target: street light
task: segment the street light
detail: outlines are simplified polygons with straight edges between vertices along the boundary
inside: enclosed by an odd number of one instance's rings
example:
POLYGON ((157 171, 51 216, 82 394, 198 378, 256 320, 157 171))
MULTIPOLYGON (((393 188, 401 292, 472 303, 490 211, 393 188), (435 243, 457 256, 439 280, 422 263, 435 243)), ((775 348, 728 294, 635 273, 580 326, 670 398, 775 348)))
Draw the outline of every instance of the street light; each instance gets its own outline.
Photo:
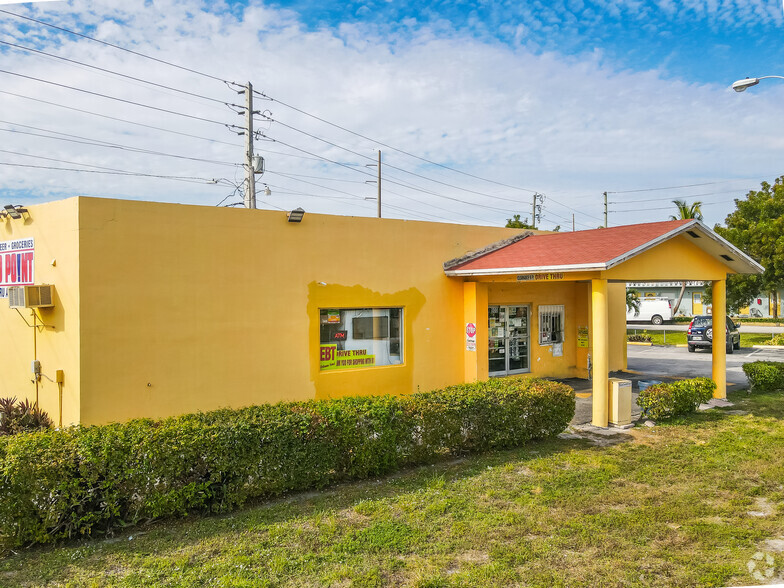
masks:
POLYGON ((732 84, 732 89, 738 92, 743 92, 748 88, 759 84, 760 80, 764 79, 775 78, 780 79, 784 79, 784 76, 771 75, 769 76, 764 76, 756 78, 747 78, 737 81, 732 84))

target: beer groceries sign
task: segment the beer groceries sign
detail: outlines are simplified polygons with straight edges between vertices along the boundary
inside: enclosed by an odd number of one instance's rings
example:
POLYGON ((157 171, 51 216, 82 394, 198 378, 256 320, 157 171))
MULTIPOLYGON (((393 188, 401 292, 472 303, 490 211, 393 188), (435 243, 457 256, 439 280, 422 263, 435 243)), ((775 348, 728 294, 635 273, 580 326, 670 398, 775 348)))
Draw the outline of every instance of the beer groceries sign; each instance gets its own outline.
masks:
POLYGON ((34 285, 34 239, 29 238, 0 242, 0 298, 8 298, 8 286, 27 285, 34 285))

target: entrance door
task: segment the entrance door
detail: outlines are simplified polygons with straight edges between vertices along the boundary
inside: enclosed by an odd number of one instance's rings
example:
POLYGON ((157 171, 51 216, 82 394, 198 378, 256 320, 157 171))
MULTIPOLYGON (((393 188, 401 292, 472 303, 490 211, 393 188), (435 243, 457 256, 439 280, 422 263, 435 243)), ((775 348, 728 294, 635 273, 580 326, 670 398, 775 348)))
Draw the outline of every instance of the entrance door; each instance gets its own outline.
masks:
POLYGON ((700 292, 692 292, 692 314, 695 315, 703 314, 702 293, 700 292))
POLYGON ((489 353, 489 376, 500 376, 526 372, 530 371, 529 358, 529 310, 527 306, 488 306, 489 353))

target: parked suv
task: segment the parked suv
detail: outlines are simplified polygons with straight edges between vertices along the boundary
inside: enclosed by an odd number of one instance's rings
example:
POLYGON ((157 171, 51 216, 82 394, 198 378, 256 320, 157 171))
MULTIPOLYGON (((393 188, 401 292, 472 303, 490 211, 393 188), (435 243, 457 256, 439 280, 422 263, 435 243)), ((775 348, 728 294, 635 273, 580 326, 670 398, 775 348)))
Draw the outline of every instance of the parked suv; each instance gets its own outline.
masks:
MULTIPOLYGON (((713 315, 699 315, 694 317, 689 326, 687 332, 687 346, 689 352, 694 352, 697 347, 712 347, 713 333, 713 315)), ((735 349, 740 349, 740 335, 737 324, 732 321, 730 317, 726 317, 726 352, 731 355, 735 349)))

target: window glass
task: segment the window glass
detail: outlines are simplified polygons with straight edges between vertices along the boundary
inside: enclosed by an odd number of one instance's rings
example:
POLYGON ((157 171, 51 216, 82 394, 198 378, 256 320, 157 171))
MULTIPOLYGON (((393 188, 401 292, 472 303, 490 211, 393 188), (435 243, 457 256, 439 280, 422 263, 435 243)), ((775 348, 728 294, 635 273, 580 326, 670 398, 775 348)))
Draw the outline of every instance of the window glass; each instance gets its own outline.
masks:
POLYGON ((354 308, 350 309, 320 309, 320 370, 336 370, 402 364, 402 356, 403 324, 403 308, 354 308))
POLYGON ((539 308, 539 341, 540 345, 549 345, 555 343, 561 343, 564 339, 564 305, 541 305, 539 308))

